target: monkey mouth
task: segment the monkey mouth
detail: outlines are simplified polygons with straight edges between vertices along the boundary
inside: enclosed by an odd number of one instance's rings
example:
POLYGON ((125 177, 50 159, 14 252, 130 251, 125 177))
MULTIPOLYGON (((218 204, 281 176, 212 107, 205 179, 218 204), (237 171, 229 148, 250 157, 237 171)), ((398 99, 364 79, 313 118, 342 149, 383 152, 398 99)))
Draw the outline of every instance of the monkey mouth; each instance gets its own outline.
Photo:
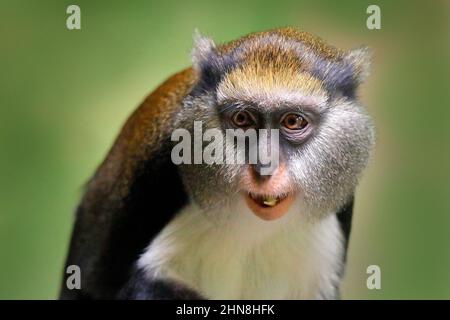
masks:
POLYGON ((251 211, 260 218, 264 220, 274 220, 279 218, 283 216, 287 211, 292 203, 294 199, 294 195, 290 194, 276 195, 263 195, 252 193, 246 193, 244 196, 247 204, 251 211))

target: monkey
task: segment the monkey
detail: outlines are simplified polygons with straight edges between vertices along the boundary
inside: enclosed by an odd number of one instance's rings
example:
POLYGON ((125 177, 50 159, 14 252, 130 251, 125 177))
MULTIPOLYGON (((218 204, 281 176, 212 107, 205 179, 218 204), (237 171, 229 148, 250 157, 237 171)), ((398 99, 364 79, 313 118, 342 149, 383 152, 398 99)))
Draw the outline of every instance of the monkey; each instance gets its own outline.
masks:
MULTIPOLYGON (((345 51, 328 44, 319 37, 293 27, 287 27, 252 33, 219 46, 210 38, 196 33, 192 55, 192 66, 172 76, 147 97, 126 122, 108 154, 88 183, 86 191, 78 207, 66 265, 78 265, 81 270, 81 290, 67 290, 65 274, 61 288, 60 299, 339 299, 344 273, 357 184, 370 159, 375 142, 374 122, 357 96, 357 89, 369 74, 371 54, 367 46, 345 51), (229 129, 272 129, 279 133, 277 166, 262 174, 267 165, 259 162, 240 164, 174 164, 171 157, 175 142, 171 134, 179 127, 192 132, 194 121, 201 121, 204 128, 222 132, 229 129)), ((226 153, 238 152, 226 147, 226 153)))

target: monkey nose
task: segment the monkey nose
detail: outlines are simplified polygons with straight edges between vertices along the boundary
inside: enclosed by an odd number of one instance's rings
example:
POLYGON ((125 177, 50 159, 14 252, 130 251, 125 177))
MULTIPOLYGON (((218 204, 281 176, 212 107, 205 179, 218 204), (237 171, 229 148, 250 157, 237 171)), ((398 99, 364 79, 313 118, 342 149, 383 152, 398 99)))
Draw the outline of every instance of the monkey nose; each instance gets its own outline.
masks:
POLYGON ((270 164, 266 164, 259 163, 252 165, 252 166, 255 178, 262 181, 268 180, 272 175, 274 175, 278 167, 270 164))

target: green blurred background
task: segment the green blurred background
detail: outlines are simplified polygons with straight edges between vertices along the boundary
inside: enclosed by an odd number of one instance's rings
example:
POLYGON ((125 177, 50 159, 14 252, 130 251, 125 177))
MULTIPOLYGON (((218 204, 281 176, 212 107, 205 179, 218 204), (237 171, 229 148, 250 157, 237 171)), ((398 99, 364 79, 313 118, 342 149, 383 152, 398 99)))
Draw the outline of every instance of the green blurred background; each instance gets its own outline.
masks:
POLYGON ((0 299, 56 299, 72 225, 74 209, 82 193, 82 187, 104 156, 126 118, 145 96, 169 75, 189 65, 193 29, 197 28, 219 42, 228 41, 250 32, 289 25, 317 34, 336 46, 347 49, 364 44, 373 48, 375 56, 372 75, 359 93, 373 116, 378 130, 377 150, 358 190, 347 272, 343 293, 344 299, 367 299, 450 298, 450 169, 449 130, 450 102, 450 2, 376 1, 191 1, 57 1, 2 1, 0 9, 0 299), (382 274, 382 290, 368 290, 366 286, 366 267, 373 264, 380 265, 382 274), (81 6, 81 31, 66 30, 66 8, 70 3, 81 6), (368 30, 366 9, 370 3, 381 6, 382 30, 368 30))

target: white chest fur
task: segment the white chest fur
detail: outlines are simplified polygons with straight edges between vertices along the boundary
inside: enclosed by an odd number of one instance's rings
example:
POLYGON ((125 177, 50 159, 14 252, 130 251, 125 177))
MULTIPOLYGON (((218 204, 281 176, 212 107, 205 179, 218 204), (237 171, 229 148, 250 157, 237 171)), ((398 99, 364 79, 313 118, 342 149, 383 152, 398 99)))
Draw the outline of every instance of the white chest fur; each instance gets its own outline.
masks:
POLYGON ((242 201, 237 199, 234 204, 213 212, 205 214, 192 204, 184 208, 161 232, 152 242, 138 261, 138 266, 143 269, 151 276, 177 280, 197 290, 204 296, 211 299, 313 299, 321 296, 333 297, 335 293, 335 286, 339 281, 338 273, 341 267, 343 250, 342 235, 335 215, 331 215, 319 221, 310 222, 299 211, 296 202, 285 216, 275 221, 264 221, 253 215, 242 201))

